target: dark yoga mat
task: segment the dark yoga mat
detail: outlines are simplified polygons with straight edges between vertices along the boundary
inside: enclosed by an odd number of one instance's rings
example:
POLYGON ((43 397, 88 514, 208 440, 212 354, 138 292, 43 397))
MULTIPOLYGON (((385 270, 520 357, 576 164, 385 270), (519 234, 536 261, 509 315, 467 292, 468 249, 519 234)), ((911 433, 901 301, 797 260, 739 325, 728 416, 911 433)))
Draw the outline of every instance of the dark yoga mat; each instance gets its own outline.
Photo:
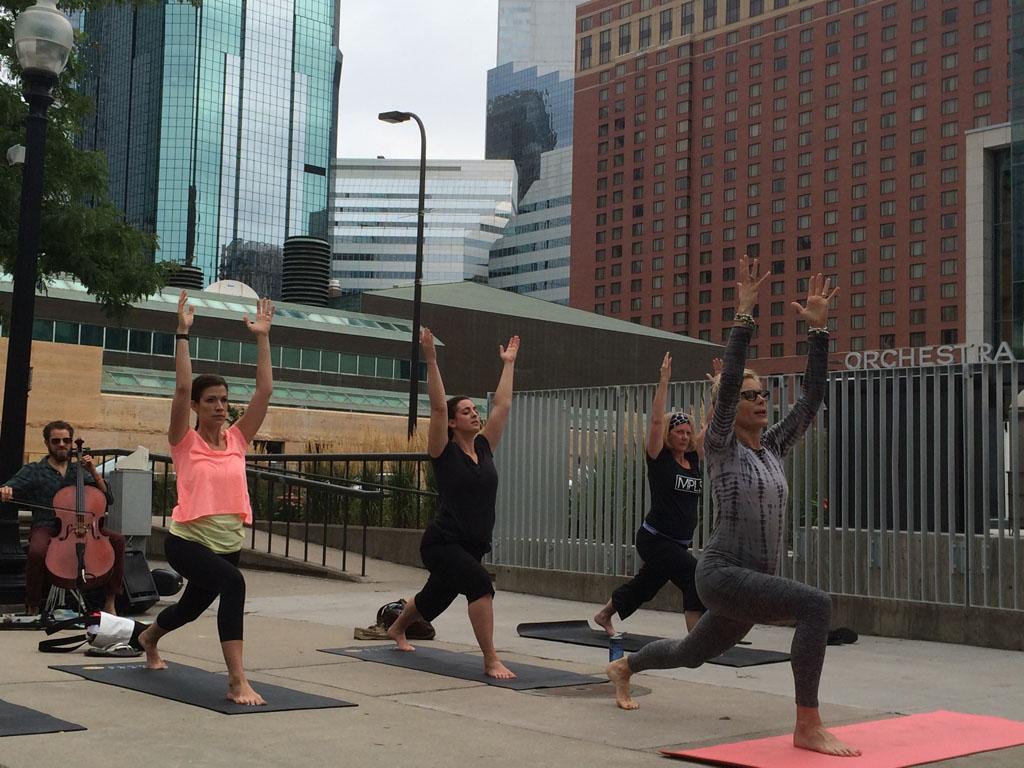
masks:
POLYGON ((253 688, 268 701, 266 706, 247 706, 234 703, 226 699, 227 677, 223 675, 184 665, 168 662, 168 670, 146 670, 143 663, 121 664, 55 665, 50 668, 77 675, 91 681, 103 683, 201 707, 225 714, 240 714, 357 706, 349 702, 302 692, 263 682, 252 682, 253 688))
MULTIPOLYGON (((588 622, 583 620, 528 623, 518 624, 517 631, 520 636, 584 646, 608 648, 608 635, 602 630, 591 628, 588 622)), ((743 667, 789 661, 790 655, 785 653, 735 646, 707 663, 733 667, 743 667)), ((649 643, 663 638, 652 636, 623 633, 623 649, 628 652, 635 652, 649 643)))
POLYGON ((11 736, 87 730, 84 726, 62 720, 42 712, 8 702, 0 699, 0 737, 11 736))
POLYGON ((457 678, 485 683, 493 686, 517 690, 571 686, 604 682, 605 680, 566 671, 541 667, 515 662, 505 662, 506 666, 518 676, 513 680, 500 680, 486 676, 483 671, 483 661, 479 653, 460 653, 432 647, 418 646, 414 652, 400 652, 392 645, 371 646, 328 649, 319 649, 324 652, 457 678))

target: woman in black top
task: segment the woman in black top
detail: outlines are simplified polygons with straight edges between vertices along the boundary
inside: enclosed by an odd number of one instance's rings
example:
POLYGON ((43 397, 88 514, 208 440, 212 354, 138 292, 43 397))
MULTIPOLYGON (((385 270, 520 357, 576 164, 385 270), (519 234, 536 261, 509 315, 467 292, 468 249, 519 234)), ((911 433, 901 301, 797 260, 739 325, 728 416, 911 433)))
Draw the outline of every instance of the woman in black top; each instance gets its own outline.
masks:
POLYGON ((460 593, 467 597, 470 622, 484 657, 485 674, 500 679, 510 679, 516 677, 499 659, 493 644, 493 589, 490 577, 480 561, 491 548, 498 479, 492 453, 501 438, 510 410, 514 368, 520 341, 518 336, 511 337, 506 347, 498 346, 503 368, 485 426, 481 429, 479 416, 471 399, 459 395, 447 400, 437 362, 433 336, 428 328, 421 331, 421 344, 427 369, 431 411, 428 438, 428 448, 438 485, 439 505, 436 517, 426 530, 421 541, 421 557, 430 575, 423 589, 407 602, 402 612, 388 630, 388 634, 402 651, 415 651, 404 635, 410 624, 422 618, 431 621, 443 612, 460 593))
POLYGON ((593 618, 610 635, 615 632, 611 619, 616 614, 624 620, 645 603, 653 599, 669 580, 682 591, 684 598, 684 615, 688 631, 696 624, 705 609, 697 593, 694 576, 697 563, 689 549, 697 522, 703 482, 701 468, 703 433, 695 434, 691 416, 681 412, 666 413, 667 390, 671 374, 671 355, 666 353, 661 365, 659 382, 654 396, 646 449, 647 475, 651 498, 651 508, 636 535, 636 549, 644 564, 634 578, 614 591, 611 599, 593 618))

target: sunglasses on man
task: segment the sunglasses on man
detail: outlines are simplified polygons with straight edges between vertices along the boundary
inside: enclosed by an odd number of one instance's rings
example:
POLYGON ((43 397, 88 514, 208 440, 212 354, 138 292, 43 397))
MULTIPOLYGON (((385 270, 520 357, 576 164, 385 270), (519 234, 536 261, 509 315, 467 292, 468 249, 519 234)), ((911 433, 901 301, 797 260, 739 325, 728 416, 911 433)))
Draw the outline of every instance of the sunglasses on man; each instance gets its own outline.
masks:
POLYGON ((743 390, 739 393, 741 397, 749 402, 755 402, 760 396, 766 401, 770 399, 770 391, 766 389, 760 390, 743 390))

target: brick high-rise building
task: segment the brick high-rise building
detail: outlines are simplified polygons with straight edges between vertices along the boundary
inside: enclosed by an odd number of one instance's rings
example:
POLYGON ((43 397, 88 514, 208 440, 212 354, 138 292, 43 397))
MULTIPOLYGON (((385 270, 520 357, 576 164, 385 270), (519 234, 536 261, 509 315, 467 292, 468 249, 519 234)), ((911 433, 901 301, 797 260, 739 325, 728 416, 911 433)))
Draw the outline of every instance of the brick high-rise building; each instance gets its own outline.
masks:
POLYGON ((842 291, 830 314, 835 352, 964 342, 965 131, 1008 120, 1009 0, 632 0, 593 0, 577 8, 570 305, 713 341, 725 339, 733 317, 737 258, 746 251, 774 273, 762 290, 758 335, 751 350, 765 373, 802 370, 806 333, 788 303, 805 297, 808 277, 819 271, 836 278, 842 291))

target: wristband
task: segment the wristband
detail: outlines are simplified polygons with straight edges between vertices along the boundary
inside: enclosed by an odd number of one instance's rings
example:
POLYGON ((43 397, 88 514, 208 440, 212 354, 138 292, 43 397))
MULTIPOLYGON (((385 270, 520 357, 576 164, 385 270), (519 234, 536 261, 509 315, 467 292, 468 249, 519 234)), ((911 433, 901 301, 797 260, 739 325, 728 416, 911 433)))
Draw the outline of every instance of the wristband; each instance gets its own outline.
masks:
POLYGON ((175 335, 175 339, 178 340, 184 340, 188 341, 190 337, 188 333, 176 333, 175 335))
POLYGON ((733 318, 734 322, 741 323, 749 329, 753 329, 756 324, 754 317, 750 314, 746 313, 736 313, 733 318))
POLYGON ((818 334, 819 335, 829 335, 829 328, 826 326, 822 327, 811 327, 807 329, 808 335, 818 334))

